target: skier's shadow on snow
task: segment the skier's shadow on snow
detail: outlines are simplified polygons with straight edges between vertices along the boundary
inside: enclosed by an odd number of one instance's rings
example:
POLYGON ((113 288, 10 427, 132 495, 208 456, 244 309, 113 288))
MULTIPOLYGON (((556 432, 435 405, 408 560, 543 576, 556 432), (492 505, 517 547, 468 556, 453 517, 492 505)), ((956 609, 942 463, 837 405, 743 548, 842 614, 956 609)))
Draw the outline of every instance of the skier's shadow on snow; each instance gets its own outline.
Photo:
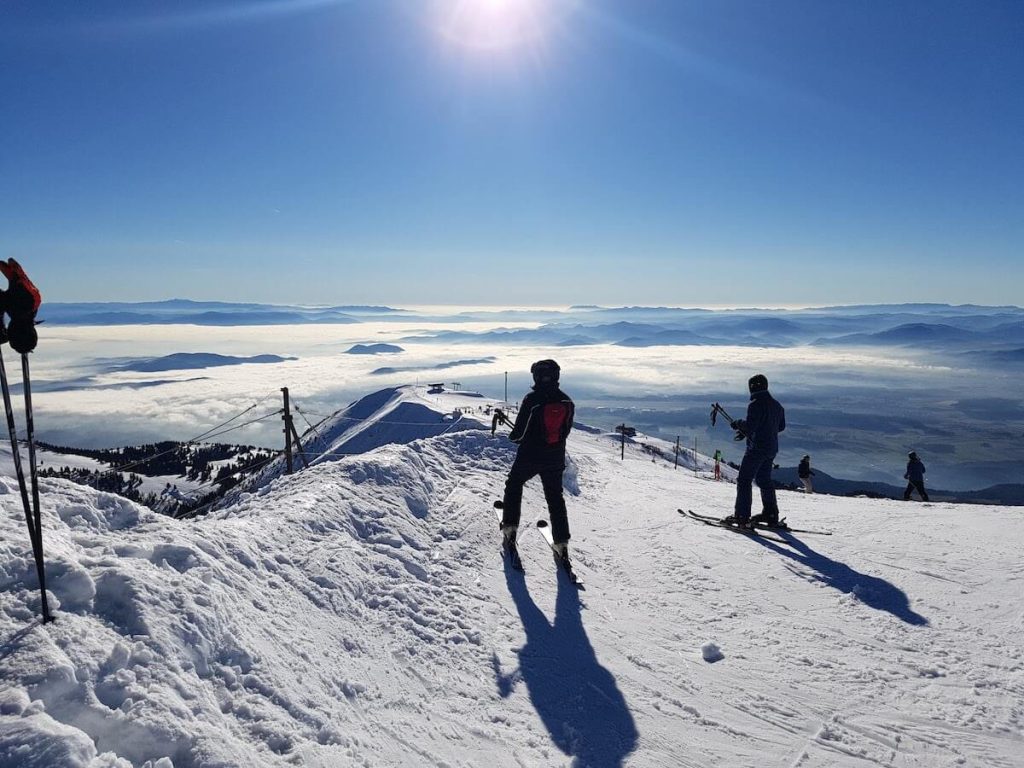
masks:
POLYGON ((552 624, 533 601, 522 575, 512 570, 505 559, 506 581, 526 633, 526 643, 519 651, 519 671, 510 675, 503 674, 495 658, 495 675, 499 693, 503 698, 509 695, 519 678, 525 683, 532 703, 555 745, 581 768, 617 768, 636 747, 638 732, 633 718, 612 674, 599 663, 582 622, 579 592, 559 570, 555 617, 552 624))
POLYGON ((928 620, 911 609, 907 595, 899 588, 882 578, 865 574, 815 551, 791 533, 778 531, 792 549, 760 536, 751 537, 763 546, 812 569, 818 573, 820 581, 846 594, 853 592, 860 602, 874 609, 888 612, 906 623, 921 626, 928 626, 928 620))
POLYGON ((25 645, 25 640, 36 627, 41 625, 41 621, 37 619, 30 624, 22 628, 15 632, 8 638, 0 644, 0 662, 4 662, 7 658, 24 649, 25 645))

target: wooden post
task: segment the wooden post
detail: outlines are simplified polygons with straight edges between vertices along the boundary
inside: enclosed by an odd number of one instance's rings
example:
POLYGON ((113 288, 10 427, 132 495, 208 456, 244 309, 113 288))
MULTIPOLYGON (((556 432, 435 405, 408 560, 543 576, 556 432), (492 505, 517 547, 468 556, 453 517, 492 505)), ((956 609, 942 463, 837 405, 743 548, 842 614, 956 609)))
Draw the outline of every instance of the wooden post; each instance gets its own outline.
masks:
POLYGON ((292 443, 292 435, 294 429, 290 412, 289 393, 287 386, 282 388, 284 405, 282 418, 284 423, 286 462, 286 474, 292 474, 294 470, 293 466, 292 443))
POLYGON ((698 474, 697 447, 697 438, 695 434, 694 439, 693 457, 694 465, 694 472, 696 478, 698 474))
POLYGON ((678 467, 678 461, 680 449, 680 436, 677 436, 677 439, 675 449, 675 457, 674 468, 677 469, 678 467))
POLYGON ((295 428, 293 419, 292 421, 291 429, 295 446, 296 446, 298 455, 303 464, 304 468, 309 468, 309 463, 305 453, 299 436, 295 428))
POLYGON ((624 460, 624 453, 626 433, 626 426, 624 422, 621 426, 621 460, 625 461, 624 460))
POLYGON ((504 374, 504 401, 503 401, 506 406, 508 405, 508 373, 507 370, 504 374))

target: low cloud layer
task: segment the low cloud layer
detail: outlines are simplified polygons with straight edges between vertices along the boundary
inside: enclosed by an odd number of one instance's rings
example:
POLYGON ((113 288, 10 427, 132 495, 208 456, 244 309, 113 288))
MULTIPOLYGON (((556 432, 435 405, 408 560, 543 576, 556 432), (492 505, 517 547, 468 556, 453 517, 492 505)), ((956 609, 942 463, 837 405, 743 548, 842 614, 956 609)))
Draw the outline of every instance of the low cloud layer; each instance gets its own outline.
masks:
MULTIPOLYGON (((37 433, 43 441, 84 446, 118 445, 163 439, 189 439, 259 403, 242 421, 266 415, 264 419, 222 437, 226 441, 276 446, 280 439, 280 388, 287 387, 296 406, 299 430, 367 393, 388 386, 445 378, 494 397, 503 398, 507 371, 509 399, 519 400, 530 386, 529 365, 538 358, 553 357, 562 364, 564 388, 578 401, 582 418, 606 427, 625 421, 688 445, 697 438, 699 450, 722 448, 730 459, 739 457, 726 429, 712 430, 707 418, 711 402, 719 401, 736 415, 745 411, 747 378, 756 371, 767 374, 778 397, 788 408, 790 427, 784 436, 779 462, 790 465, 806 452, 833 475, 898 482, 907 449, 924 451, 933 483, 951 488, 979 487, 997 482, 1018 482, 1024 471, 1019 442, 1024 435, 1024 402, 1012 372, 976 368, 971 358, 907 346, 792 345, 624 346, 611 341, 567 345, 522 342, 516 331, 536 332, 551 323, 548 310, 542 321, 499 314, 483 319, 476 315, 391 317, 351 324, 208 327, 185 325, 92 326, 40 326, 41 342, 32 360, 36 388, 37 433), (161 358, 178 353, 234 356, 277 355, 288 360, 187 370, 111 371, 111 359, 161 358), (401 339, 402 366, 382 370, 375 355, 344 355, 354 343, 395 343, 401 339), (437 339, 451 330, 459 333, 453 340, 437 339)), ((736 313, 698 313, 704 326, 743 323, 736 313)), ((819 318, 820 330, 849 325, 843 311, 819 318)), ((890 323, 905 320, 905 313, 886 312, 890 323)), ((965 323, 981 328, 986 322, 969 315, 965 323)))

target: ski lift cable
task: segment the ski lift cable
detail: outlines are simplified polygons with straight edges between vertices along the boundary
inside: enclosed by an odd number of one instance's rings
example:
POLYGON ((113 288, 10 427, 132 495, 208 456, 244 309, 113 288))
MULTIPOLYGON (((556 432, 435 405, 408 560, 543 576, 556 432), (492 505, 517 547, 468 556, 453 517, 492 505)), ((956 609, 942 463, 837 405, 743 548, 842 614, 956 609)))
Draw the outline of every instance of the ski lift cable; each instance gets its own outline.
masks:
POLYGON ((318 440, 325 444, 326 444, 326 440, 317 427, 324 422, 329 416, 323 418, 316 426, 311 424, 305 413, 300 408, 298 404, 294 403, 295 409, 299 414, 307 425, 308 429, 304 436, 310 432, 313 432, 318 440))
MULTIPOLYGON (((117 467, 112 467, 103 474, 123 471, 146 463, 160 457, 173 453, 185 445, 191 445, 213 436, 230 432, 231 428, 219 433, 215 431, 224 427, 255 408, 268 397, 264 397, 261 401, 255 403, 229 419, 199 435, 184 441, 175 447, 117 467)), ((280 410, 261 418, 267 418, 271 415, 278 415, 281 411, 280 410)), ((247 425, 244 424, 234 428, 239 428, 247 425)))
POLYGON ((197 442, 209 436, 209 434, 218 430, 226 426, 256 408, 268 399, 270 393, 244 410, 227 420, 218 425, 211 428, 205 432, 187 441, 189 443, 197 442))
MULTIPOLYGON (((253 424, 278 416, 282 413, 283 409, 280 409, 242 423, 211 434, 207 433, 204 438, 207 440, 221 436, 253 424)), ((196 441, 188 441, 192 443, 196 441)))
MULTIPOLYGON (((191 445, 198 442, 198 438, 193 438, 182 443, 170 449, 117 467, 113 467, 105 471, 104 474, 124 471, 144 464, 157 458, 173 453, 178 450, 183 446, 191 445)), ((212 434, 209 430, 203 434, 204 439, 208 439, 222 435, 256 422, 261 421, 279 414, 280 410, 275 412, 239 425, 212 434)))

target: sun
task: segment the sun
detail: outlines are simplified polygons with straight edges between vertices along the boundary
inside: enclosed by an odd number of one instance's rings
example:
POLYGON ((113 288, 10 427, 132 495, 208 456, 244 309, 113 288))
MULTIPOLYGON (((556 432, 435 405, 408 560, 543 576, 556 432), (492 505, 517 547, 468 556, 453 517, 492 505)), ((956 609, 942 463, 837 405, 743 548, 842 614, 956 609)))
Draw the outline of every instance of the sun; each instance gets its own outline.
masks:
POLYGON ((494 50, 507 49, 534 43, 543 38, 561 15, 560 7, 567 3, 556 0, 444 0, 439 4, 440 28, 445 37, 455 44, 473 49, 494 50))

